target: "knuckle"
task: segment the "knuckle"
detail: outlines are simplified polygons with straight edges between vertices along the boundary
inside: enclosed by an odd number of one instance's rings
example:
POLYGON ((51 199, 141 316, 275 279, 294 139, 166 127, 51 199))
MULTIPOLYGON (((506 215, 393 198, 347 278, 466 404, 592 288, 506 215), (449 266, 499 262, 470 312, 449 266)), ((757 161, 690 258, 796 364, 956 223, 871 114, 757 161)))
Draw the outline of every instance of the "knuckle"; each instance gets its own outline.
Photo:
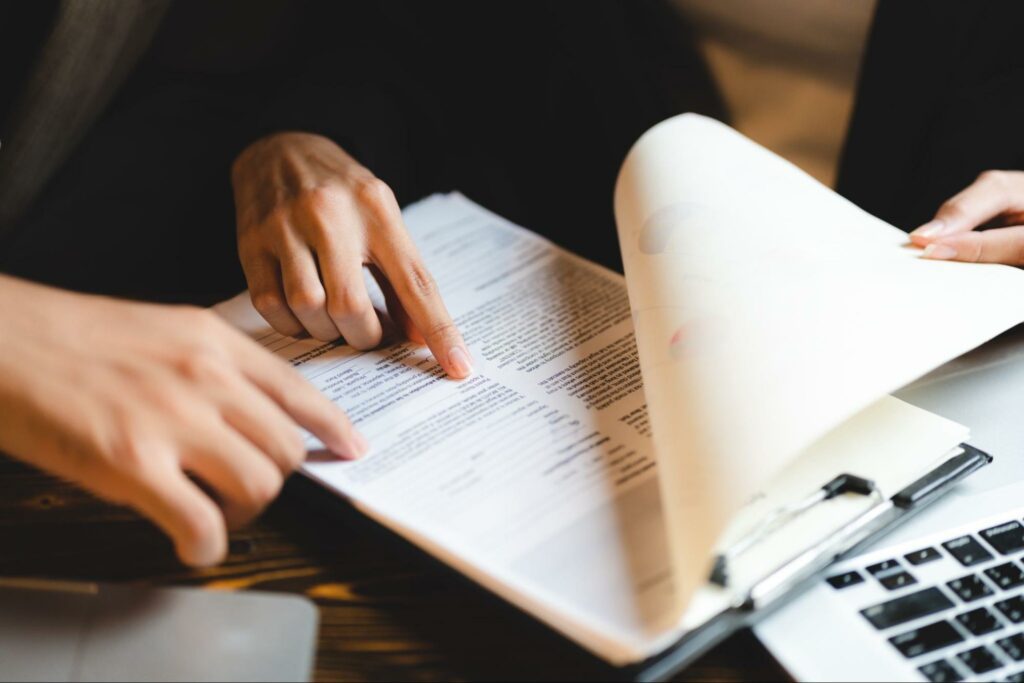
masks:
POLYGON ((317 217, 316 219, 309 221, 305 228, 308 240, 319 249, 329 253, 334 250, 338 249, 340 244, 339 239, 341 232, 336 222, 325 218, 317 217))
POLYGON ((371 310, 372 306, 367 297, 351 288, 342 288, 330 297, 327 304, 330 317, 335 318, 354 318, 361 317, 371 310))
POLYGON ((298 287, 292 292, 290 292, 287 298, 289 306, 295 311, 299 313, 311 313, 321 309, 325 306, 326 295, 322 287, 316 287, 309 285, 298 287))
POLYGON ((1005 171, 994 169, 990 169, 980 173, 977 179, 980 182, 997 185, 1001 185, 1005 183, 1007 179, 1007 172, 1005 171))
POLYGON ((302 190, 296 200, 296 202, 300 209, 309 214, 318 214, 327 210, 335 200, 336 196, 336 191, 328 185, 317 185, 302 190))
POLYGON ((960 199, 956 198, 952 198, 947 200, 941 205, 938 213, 948 218, 966 218, 966 211, 960 199))
POLYGON ((176 364, 179 374, 186 379, 195 382, 211 382, 218 381, 223 377, 224 369, 224 359, 209 347, 205 346, 197 346, 180 357, 176 364))
POLYGON ((437 292, 437 286, 433 277, 422 262, 417 259, 411 259, 403 270, 407 276, 407 282, 412 294, 416 297, 422 299, 428 299, 434 297, 437 292))
POLYGON ((286 307, 285 302, 278 292, 272 291, 264 291, 262 292, 251 292, 251 300, 254 307, 263 317, 271 317, 283 312, 286 307))
POLYGON ((391 188, 383 181, 376 177, 372 176, 357 181, 354 188, 353 193, 359 204, 374 211, 384 211, 390 209, 395 200, 391 188))
POLYGON ((427 332, 428 339, 441 341, 454 338, 458 336, 458 331, 454 323, 449 320, 435 322, 430 326, 427 332))
POLYGON ((1000 170, 986 170, 979 175, 977 182, 987 187, 989 191, 1004 202, 1012 195, 1012 177, 1011 172, 1000 170))
POLYGON ((146 468, 153 454, 151 443, 147 435, 133 426, 130 426, 119 434, 110 452, 113 459, 112 465, 117 470, 129 475, 139 473, 146 468))

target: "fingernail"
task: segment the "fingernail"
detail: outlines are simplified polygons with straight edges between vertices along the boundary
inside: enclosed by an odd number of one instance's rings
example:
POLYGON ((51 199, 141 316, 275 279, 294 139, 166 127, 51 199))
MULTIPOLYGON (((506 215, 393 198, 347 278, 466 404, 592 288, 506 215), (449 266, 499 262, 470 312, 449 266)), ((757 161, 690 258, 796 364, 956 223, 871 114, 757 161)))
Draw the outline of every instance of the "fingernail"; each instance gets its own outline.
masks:
POLYGON ((456 376, 460 378, 464 378, 470 376, 473 372, 473 368, 468 354, 462 347, 454 347, 449 352, 449 363, 456 376))
POLYGON ((944 232, 946 225, 944 221, 937 219, 924 224, 912 232, 911 234, 927 238, 936 236, 941 234, 944 232))
POLYGON ((946 244, 934 243, 927 246, 922 253, 923 258, 939 260, 948 260, 957 257, 957 251, 952 247, 946 244))

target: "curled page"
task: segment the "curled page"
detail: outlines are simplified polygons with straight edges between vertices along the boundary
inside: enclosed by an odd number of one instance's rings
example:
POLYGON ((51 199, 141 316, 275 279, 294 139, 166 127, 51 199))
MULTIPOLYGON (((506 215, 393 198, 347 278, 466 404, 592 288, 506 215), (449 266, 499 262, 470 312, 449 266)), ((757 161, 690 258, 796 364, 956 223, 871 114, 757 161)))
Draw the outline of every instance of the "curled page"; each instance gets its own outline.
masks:
POLYGON ((678 597, 683 603, 706 578, 713 547, 733 513, 773 476, 818 439, 886 394, 1024 320, 1024 273, 1009 267, 923 260, 908 244, 905 233, 864 212, 789 163, 715 120, 686 113, 657 125, 639 140, 625 160, 616 188, 615 211, 659 469, 678 597))

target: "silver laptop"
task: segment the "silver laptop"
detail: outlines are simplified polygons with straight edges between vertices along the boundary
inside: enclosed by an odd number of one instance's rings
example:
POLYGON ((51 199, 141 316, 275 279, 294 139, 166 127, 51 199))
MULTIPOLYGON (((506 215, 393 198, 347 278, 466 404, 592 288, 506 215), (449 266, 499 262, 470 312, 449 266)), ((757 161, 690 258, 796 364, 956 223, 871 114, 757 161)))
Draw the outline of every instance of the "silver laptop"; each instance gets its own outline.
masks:
POLYGON ((1024 681, 1024 330, 1018 329, 947 365, 899 393, 901 398, 972 427, 971 443, 995 456, 994 462, 873 549, 834 566, 822 581, 758 625, 755 632, 793 677, 802 680, 927 680, 931 681, 990 680, 1024 681))
POLYGON ((0 681, 306 681, 312 673, 318 620, 315 606, 305 598, 261 593, 232 593, 185 589, 154 589, 109 585, 2 580, 0 586, 0 681))

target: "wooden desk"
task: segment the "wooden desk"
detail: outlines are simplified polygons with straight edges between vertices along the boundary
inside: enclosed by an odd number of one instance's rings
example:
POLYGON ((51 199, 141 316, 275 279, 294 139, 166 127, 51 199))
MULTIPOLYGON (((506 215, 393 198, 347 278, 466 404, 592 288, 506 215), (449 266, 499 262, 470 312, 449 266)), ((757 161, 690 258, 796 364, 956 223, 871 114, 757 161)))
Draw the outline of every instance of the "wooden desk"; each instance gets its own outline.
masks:
MULTIPOLYGON (((256 524, 232 537, 230 557, 222 567, 201 571, 187 571, 176 562, 170 545, 156 529, 127 510, 103 504, 77 488, 0 457, 0 575, 207 586, 222 589, 255 589, 306 594, 319 604, 321 621, 316 670, 316 680, 447 680, 592 679, 608 675, 575 648, 508 605, 436 563, 343 505, 332 505, 330 513, 310 504, 310 490, 290 483, 282 497, 256 524)), ((752 635, 746 631, 731 638, 681 675, 678 680, 782 680, 787 676, 752 635)))

